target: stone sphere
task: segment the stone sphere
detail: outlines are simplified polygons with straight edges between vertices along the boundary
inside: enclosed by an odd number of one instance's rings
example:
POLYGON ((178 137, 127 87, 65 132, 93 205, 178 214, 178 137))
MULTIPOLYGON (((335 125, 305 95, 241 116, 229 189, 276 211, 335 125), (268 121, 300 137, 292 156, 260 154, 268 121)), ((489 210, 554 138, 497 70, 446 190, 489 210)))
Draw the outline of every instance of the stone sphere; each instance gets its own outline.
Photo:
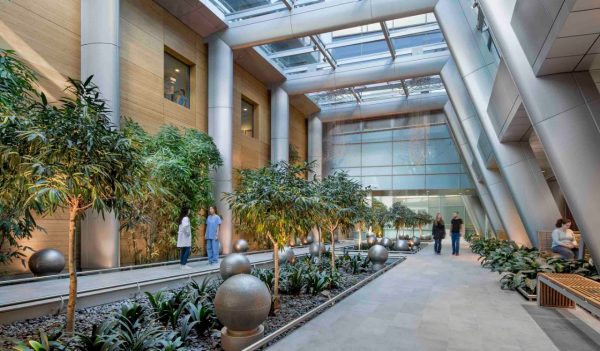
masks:
POLYGON ((387 248, 391 248, 392 246, 392 240, 386 237, 382 238, 382 239, 380 244, 385 247, 387 248))
POLYGON ((325 252, 325 246, 317 242, 315 242, 311 244, 309 248, 309 252, 312 257, 316 257, 325 252))
POLYGON ((29 259, 28 263, 30 271, 36 276, 44 276, 49 275, 58 274, 64 269, 66 261, 64 255, 60 251, 53 249, 44 249, 34 253, 29 259))
POLYGON ((287 263, 291 263, 294 264, 290 261, 295 261, 295 254, 291 248, 287 246, 286 245, 283 249, 278 252, 279 264, 282 265, 287 263))
POLYGON ((394 249, 398 251, 409 251, 410 249, 409 241, 400 239, 396 241, 394 245, 394 249))
POLYGON ((419 247, 421 243, 421 239, 419 237, 415 237, 411 240, 413 241, 413 245, 418 247, 418 245, 419 247))
POLYGON ((374 263, 372 266, 372 270, 375 271, 377 271, 385 267, 385 264, 378 263, 374 263))
POLYGON ((301 244, 304 245, 308 245, 309 243, 308 244, 308 239, 307 237, 303 237, 302 239, 301 237, 301 244))
POLYGON ((249 274, 252 268, 249 259, 244 255, 237 253, 233 253, 228 255, 221 261, 220 268, 220 274, 223 280, 226 280, 231 277, 235 275, 242 274, 249 274))
POLYGON ((310 244, 309 245, 313 243, 314 241, 314 237, 313 233, 309 233, 308 235, 307 233, 306 240, 306 244, 310 244))
POLYGON ((368 252, 368 256, 373 264, 383 264, 387 261, 388 257, 388 250, 383 246, 378 244, 371 247, 368 252))
POLYGON ((236 241, 233 246, 233 251, 236 253, 244 253, 248 251, 249 249, 249 245, 247 241, 243 239, 240 239, 236 241))
POLYGON ((214 300, 215 312, 220 322, 230 330, 237 331, 251 331, 256 329, 268 316, 271 306, 271 295, 267 287, 260 279, 248 274, 238 274, 225 281, 218 289, 214 300))
POLYGON ((377 244, 377 238, 373 235, 368 235, 366 239, 367 243, 368 246, 370 247, 377 244))

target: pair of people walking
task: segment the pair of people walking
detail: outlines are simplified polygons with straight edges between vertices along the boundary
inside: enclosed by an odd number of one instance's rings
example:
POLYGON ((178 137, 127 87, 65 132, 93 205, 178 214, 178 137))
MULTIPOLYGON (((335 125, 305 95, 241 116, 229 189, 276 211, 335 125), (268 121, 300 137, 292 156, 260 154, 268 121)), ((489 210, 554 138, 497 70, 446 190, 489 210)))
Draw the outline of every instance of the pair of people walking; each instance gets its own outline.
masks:
MULTIPOLYGON (((206 227, 205 234, 207 255, 209 264, 214 264, 218 263, 219 251, 219 237, 218 235, 221 222, 221 218, 216 212, 216 207, 212 205, 209 209, 209 214, 206 220, 206 227)), ((181 209, 181 210, 178 222, 179 226, 178 231, 177 247, 180 248, 180 265, 181 269, 191 269, 191 267, 187 265, 187 262, 191 252, 191 225, 189 217, 189 209, 185 207, 181 209)))
MULTIPOLYGON (((460 238, 464 230, 464 223, 458 212, 454 212, 453 217, 451 221, 451 230, 452 250, 452 254, 458 256, 459 254, 460 242, 460 238)), ((446 233, 445 224, 442 217, 441 213, 437 213, 435 218, 433 224, 432 232, 434 241, 434 250, 437 255, 441 255, 441 247, 442 241, 445 237, 446 233)))

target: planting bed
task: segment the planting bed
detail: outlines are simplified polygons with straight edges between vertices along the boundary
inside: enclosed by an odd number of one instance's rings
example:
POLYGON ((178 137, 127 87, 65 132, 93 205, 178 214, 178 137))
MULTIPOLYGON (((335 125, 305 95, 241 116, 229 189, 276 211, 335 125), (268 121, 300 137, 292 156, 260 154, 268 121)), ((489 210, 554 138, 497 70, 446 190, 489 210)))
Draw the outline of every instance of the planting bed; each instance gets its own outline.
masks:
MULTIPOLYGON (((309 294, 307 289, 303 289, 301 294, 296 295, 286 294, 281 294, 281 308, 278 314, 269 316, 264 323, 265 329, 265 335, 271 334, 291 322, 360 282, 368 278, 374 273, 369 271, 353 272, 347 265, 338 269, 340 276, 336 287, 313 294, 309 294)), ((48 332, 63 327, 65 320, 65 315, 56 316, 52 315, 13 323, 8 325, 0 325, 0 349, 12 348, 17 341, 32 339, 38 340, 38 333, 40 329, 48 332)), ((79 310, 76 314, 76 324, 78 333, 89 335, 94 324, 100 324, 105 321, 114 319, 123 306, 129 306, 134 303, 140 304, 148 316, 153 313, 153 309, 146 296, 139 297, 118 302, 79 310)), ((178 350, 221 350, 220 344, 219 327, 210 329, 200 336, 193 330, 187 340, 178 350)), ((269 344, 274 343, 310 319, 306 319, 296 325, 270 341, 269 344)), ((59 340, 64 344, 69 344, 68 350, 76 349, 77 341, 64 336, 59 340)), ((396 264, 400 260, 389 259, 386 266, 396 264)), ((166 332, 174 332, 170 325, 166 327, 159 327, 166 332)), ((181 288, 166 292, 165 296, 171 296, 181 288)), ((117 350, 124 350, 127 348, 120 348, 117 350)), ((263 272, 268 270, 263 268, 263 272)), ((161 324, 153 321, 157 325, 161 324)))

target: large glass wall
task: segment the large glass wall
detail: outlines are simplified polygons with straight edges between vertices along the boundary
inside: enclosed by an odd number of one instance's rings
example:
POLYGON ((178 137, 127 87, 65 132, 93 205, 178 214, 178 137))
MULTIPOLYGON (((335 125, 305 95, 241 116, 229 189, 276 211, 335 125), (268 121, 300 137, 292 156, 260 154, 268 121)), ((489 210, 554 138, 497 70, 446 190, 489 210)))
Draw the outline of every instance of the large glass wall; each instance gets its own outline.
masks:
POLYGON ((440 112, 433 112, 387 118, 326 124, 324 144, 324 173, 329 174, 339 170, 345 171, 365 186, 370 186, 374 193, 381 192, 396 195, 454 195, 467 194, 473 192, 473 185, 466 173, 445 121, 445 116, 440 112))
MULTIPOLYGON (((446 224, 446 229, 449 230, 449 225, 453 212, 458 212, 460 216, 464 220, 466 232, 474 231, 474 227, 466 209, 461 195, 434 195, 430 196, 373 196, 373 198, 382 202, 389 208, 396 202, 400 202, 409 208, 414 211, 427 211, 431 216, 435 216, 438 212, 442 214, 443 219, 446 224)), ((419 236, 418 228, 406 228, 398 234, 402 235, 419 236)), ((385 229, 385 236, 395 240, 398 233, 392 226, 385 229)), ((431 225, 427 225, 422 228, 422 236, 431 236, 431 225)))

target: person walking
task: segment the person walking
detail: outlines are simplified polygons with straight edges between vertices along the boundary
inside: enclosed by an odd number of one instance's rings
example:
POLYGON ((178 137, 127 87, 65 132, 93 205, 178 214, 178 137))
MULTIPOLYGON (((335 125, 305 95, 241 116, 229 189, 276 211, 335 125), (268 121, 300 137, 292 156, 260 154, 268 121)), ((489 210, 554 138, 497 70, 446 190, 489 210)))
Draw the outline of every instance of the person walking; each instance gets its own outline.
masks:
POLYGON ((453 217, 451 221, 451 230, 452 250, 452 254, 458 256, 459 254, 460 242, 460 238, 462 233, 464 229, 464 223, 458 212, 454 212, 453 217))
POLYGON ((209 264, 214 264, 218 263, 219 259, 219 244, 218 235, 221 222, 222 222, 220 216, 217 214, 215 206, 209 206, 209 214, 206 220, 206 228, 205 235, 207 252, 208 260, 209 264))
POLYGON ((178 232, 177 247, 180 248, 180 269, 191 269, 191 267, 187 265, 187 262, 191 252, 191 226, 189 216, 189 209, 186 207, 182 207, 180 213, 179 219, 178 221, 179 225, 178 232))
POLYGON ((441 213, 437 213, 434 220, 432 229, 432 233, 434 241, 434 250, 437 255, 441 255, 441 247, 442 241, 445 237, 445 225, 441 213))
POLYGON ((560 254, 564 258, 570 260, 575 259, 578 255, 578 244, 575 238, 573 231, 570 229, 572 224, 571 220, 561 218, 556 221, 555 228, 552 233, 552 252, 560 254))

